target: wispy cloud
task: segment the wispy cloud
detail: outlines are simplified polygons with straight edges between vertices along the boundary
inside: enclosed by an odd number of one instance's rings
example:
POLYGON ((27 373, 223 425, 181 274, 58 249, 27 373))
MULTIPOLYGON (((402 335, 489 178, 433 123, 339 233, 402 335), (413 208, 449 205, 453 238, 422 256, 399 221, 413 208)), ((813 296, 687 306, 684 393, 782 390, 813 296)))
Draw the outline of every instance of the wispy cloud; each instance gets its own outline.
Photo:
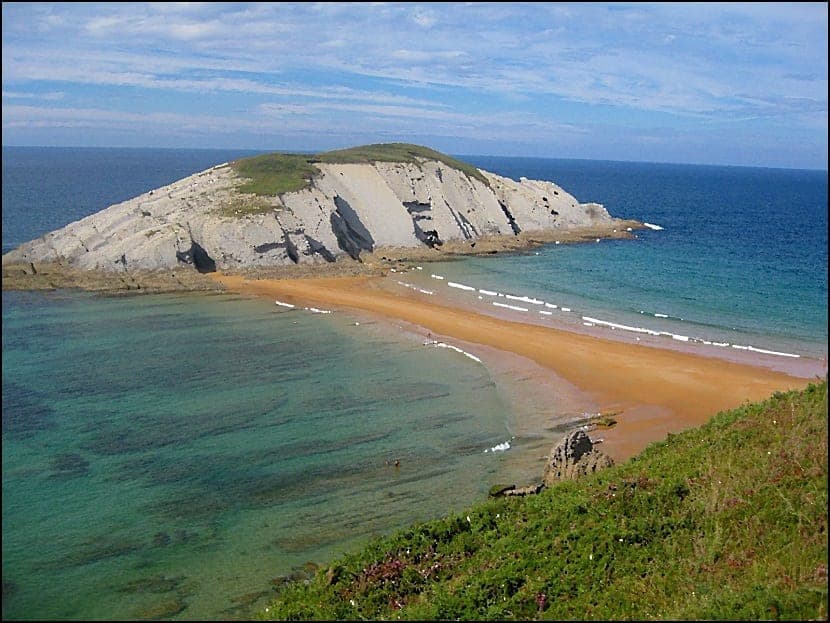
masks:
POLYGON ((65 95, 63 92, 47 92, 43 93, 35 92, 19 92, 2 90, 2 98, 15 99, 32 99, 48 101, 55 101, 62 100, 65 95))
POLYGON ((765 118, 791 127, 794 134, 825 120, 814 140, 827 144, 827 4, 777 4, 345 3, 132 3, 128 4, 8 3, 3 4, 3 44, 4 136, 8 136, 5 100, 61 93, 67 106, 133 113, 138 101, 146 102, 147 113, 193 115, 243 110, 266 117, 276 111, 293 123, 310 115, 331 115, 359 126, 365 115, 376 117, 400 131, 421 127, 423 120, 474 127, 497 144, 502 135, 475 121, 487 118, 519 118, 534 126, 593 128, 615 119, 620 125, 672 124, 685 129, 694 124, 741 125, 752 119, 762 132, 765 118))

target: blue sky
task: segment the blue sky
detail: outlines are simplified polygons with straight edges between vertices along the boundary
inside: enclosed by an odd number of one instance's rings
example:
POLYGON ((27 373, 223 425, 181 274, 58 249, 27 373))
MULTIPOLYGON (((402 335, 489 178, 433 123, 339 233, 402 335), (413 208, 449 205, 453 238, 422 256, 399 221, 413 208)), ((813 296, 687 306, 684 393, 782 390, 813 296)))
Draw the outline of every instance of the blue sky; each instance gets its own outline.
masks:
POLYGON ((110 3, 94 4, 2 3, 2 143, 10 145, 193 147, 316 151, 376 142, 411 141, 454 154, 508 155, 828 169, 828 9, 826 3, 651 4, 483 3, 110 3))

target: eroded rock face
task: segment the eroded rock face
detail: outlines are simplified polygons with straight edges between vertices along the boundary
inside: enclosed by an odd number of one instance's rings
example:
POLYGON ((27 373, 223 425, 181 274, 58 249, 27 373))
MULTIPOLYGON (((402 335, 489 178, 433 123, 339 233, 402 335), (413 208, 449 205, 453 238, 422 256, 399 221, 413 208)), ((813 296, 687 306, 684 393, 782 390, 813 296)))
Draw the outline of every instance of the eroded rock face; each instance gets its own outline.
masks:
POLYGON ((515 238, 537 231, 566 231, 581 227, 604 226, 615 227, 617 223, 600 204, 582 204, 554 183, 522 179, 518 182, 482 171, 488 185, 440 162, 424 160, 418 163, 317 164, 320 174, 308 188, 276 197, 254 197, 237 191, 243 181, 229 164, 219 165, 108 208, 27 243, 3 256, 3 265, 59 264, 69 269, 117 274, 185 269, 201 272, 230 271, 286 266, 331 264, 341 259, 361 261, 363 256, 384 248, 424 249, 434 251, 493 237, 515 238))
POLYGON ((594 448, 594 444, 584 431, 578 430, 567 435, 556 445, 551 450, 543 475, 543 483, 548 486, 562 480, 572 480, 579 477, 613 465, 613 460, 602 452, 594 448))

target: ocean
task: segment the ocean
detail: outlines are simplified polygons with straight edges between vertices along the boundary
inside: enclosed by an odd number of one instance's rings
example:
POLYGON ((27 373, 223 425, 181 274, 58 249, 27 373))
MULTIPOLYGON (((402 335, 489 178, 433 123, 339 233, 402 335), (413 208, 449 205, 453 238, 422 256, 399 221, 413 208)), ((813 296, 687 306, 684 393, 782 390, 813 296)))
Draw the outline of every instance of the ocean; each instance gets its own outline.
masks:
MULTIPOLYGON (((491 484, 529 481, 544 447, 582 414, 555 407, 533 431, 516 420, 516 387, 537 381, 500 373, 457 350, 427 347, 412 328, 343 312, 316 314, 243 297, 195 294, 112 297, 62 292, 3 292, 3 617, 14 619, 248 618, 289 577, 302 577, 334 556, 407 524, 456 511, 485 497, 491 484)), ((827 172, 571 160, 460 156, 475 165, 505 176, 552 180, 583 201, 602 202, 612 215, 645 221, 659 227, 635 232, 637 239, 543 246, 526 252, 432 263, 399 279, 464 304, 492 311, 492 301, 478 290, 510 294, 508 314, 543 322, 554 319, 581 331, 612 332, 742 356, 750 347, 776 361, 827 359, 827 172)), ((3 251, 110 205, 253 151, 3 147, 3 251)))

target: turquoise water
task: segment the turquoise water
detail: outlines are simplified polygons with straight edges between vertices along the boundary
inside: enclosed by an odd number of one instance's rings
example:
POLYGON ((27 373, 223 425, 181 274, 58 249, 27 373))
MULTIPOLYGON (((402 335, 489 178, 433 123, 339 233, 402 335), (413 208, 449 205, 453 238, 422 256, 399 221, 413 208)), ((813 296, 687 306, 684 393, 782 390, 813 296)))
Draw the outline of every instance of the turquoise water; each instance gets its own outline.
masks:
POLYGON ((299 310, 283 311, 267 302, 222 296, 160 296, 100 298, 79 294, 4 293, 3 301, 3 618, 140 618, 178 610, 183 618, 245 617, 247 604, 260 605, 273 591, 273 581, 302 569, 307 561, 322 562, 372 536, 411 522, 445 514, 486 496, 488 486, 511 476, 500 453, 483 452, 509 438, 507 405, 483 366, 455 351, 424 347, 422 338, 338 313, 325 316, 299 310))
MULTIPOLYGON (((567 388, 552 382, 543 401, 531 395, 548 377, 518 369, 508 384, 494 372, 512 367, 479 350, 485 366, 453 350, 428 347, 405 327, 341 313, 326 315, 279 308, 267 301, 220 296, 173 295, 109 298, 66 292, 46 294, 3 292, 3 617, 21 619, 242 618, 266 601, 285 576, 301 577, 310 562, 322 563, 371 537, 418 520, 439 516, 483 498, 494 482, 528 482, 539 474, 539 457, 565 424, 582 415, 569 410, 567 388), (507 441, 507 452, 484 452, 507 441), (517 400, 525 410, 518 422, 517 400)), ((827 355, 827 172, 508 158, 466 158, 499 174, 554 180, 583 201, 603 202, 613 215, 657 223, 664 229, 639 232, 636 240, 542 247, 532 252, 432 264, 398 276, 465 304, 493 307, 478 289, 536 298, 556 305, 557 320, 581 329, 584 316, 680 335, 825 359, 827 355), (448 287, 449 280, 476 287, 476 293, 448 287)), ((3 250, 106 207, 244 153, 201 150, 3 148, 3 250)))

